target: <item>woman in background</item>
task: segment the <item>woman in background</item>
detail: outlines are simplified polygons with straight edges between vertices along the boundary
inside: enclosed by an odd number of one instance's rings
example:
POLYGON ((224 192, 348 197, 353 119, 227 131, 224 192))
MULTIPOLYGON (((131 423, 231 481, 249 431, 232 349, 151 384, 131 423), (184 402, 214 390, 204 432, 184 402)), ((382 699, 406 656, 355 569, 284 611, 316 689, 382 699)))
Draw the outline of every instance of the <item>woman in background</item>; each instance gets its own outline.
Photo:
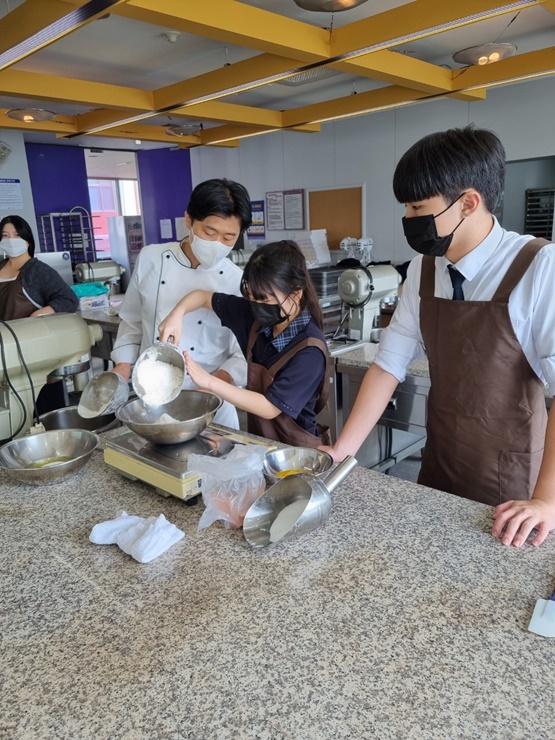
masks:
POLYGON ((244 270, 241 287, 243 297, 197 290, 190 293, 181 300, 160 326, 160 339, 164 341, 173 334, 175 342, 179 342, 183 315, 199 308, 213 309, 223 325, 234 333, 248 364, 247 388, 232 386, 207 373, 184 352, 187 371, 192 379, 200 388, 218 395, 248 413, 248 432, 293 445, 315 447, 328 442, 330 431, 317 423, 317 415, 326 403, 328 388, 326 381, 327 355, 321 309, 307 269, 305 257, 293 241, 281 241, 261 246, 253 253, 244 270))
POLYGON ((34 257, 35 241, 29 224, 20 216, 12 215, 2 219, 0 223, 0 319, 4 321, 63 312, 76 312, 79 300, 57 271, 34 257))

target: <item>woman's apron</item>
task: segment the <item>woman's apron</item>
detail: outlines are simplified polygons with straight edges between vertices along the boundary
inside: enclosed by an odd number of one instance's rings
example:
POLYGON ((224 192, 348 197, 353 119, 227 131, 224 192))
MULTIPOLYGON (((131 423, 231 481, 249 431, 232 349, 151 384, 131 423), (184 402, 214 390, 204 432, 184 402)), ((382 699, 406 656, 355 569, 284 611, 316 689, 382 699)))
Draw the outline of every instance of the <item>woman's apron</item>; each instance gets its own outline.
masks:
MULTIPOLYGON (((294 419, 283 412, 273 419, 265 419, 252 414, 248 414, 248 432, 294 446, 299 446, 315 448, 320 445, 331 445, 331 439, 329 427, 317 424, 319 437, 312 434, 301 428, 294 419)), ((328 354, 326 344, 317 338, 309 338, 300 342, 282 356, 273 364, 268 369, 253 361, 252 356, 253 349, 260 327, 256 321, 251 328, 247 348, 248 375, 247 388, 252 391, 264 394, 274 381, 275 376, 284 365, 298 352, 308 346, 319 347, 327 358, 328 354)), ((326 405, 329 393, 328 376, 326 372, 319 390, 319 396, 315 409, 317 415, 326 405)))
POLYGON ((430 369, 431 386, 428 400, 427 439, 418 483, 494 506, 508 500, 530 498, 533 493, 543 455, 547 418, 543 384, 531 367, 517 339, 509 315, 509 297, 546 241, 534 238, 520 250, 490 301, 467 301, 442 299, 434 296, 435 276, 435 257, 424 256, 422 264, 420 321, 430 369))
MULTIPOLYGON (((27 318, 38 308, 24 295, 20 273, 14 280, 0 281, 0 319, 7 321, 23 318, 27 318)), ((0 260, 0 269, 3 263, 0 260)))

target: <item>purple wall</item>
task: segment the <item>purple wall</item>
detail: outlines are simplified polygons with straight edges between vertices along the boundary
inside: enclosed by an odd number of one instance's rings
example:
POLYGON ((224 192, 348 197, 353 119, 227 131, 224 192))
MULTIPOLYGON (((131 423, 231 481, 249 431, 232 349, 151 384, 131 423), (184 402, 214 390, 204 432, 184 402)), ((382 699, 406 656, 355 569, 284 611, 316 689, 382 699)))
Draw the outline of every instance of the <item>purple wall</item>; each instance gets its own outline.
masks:
POLYGON ((35 209, 37 216, 52 212, 68 212, 75 206, 82 206, 90 212, 90 206, 85 159, 83 148, 75 146, 50 145, 27 143, 25 147, 29 170, 31 186, 35 209))
POLYGON ((145 244, 158 243, 169 240, 160 238, 160 219, 171 219, 173 235, 171 240, 175 240, 175 227, 174 218, 183 216, 192 191, 192 181, 189 150, 184 149, 157 149, 137 152, 137 159, 139 182, 141 196, 143 221, 145 233, 145 244))

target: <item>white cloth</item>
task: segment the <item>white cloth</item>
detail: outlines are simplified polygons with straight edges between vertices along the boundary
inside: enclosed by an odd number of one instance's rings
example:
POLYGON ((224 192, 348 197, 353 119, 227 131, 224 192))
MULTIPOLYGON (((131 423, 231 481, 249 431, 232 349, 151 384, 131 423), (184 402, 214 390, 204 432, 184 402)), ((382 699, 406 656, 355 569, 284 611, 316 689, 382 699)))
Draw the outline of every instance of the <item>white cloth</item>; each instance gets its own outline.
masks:
MULTIPOLYGON (((192 269, 178 242, 145 246, 139 253, 132 277, 119 312, 121 321, 111 355, 114 363, 126 362, 134 364, 140 354, 157 340, 159 324, 185 295, 196 289, 240 295, 241 269, 226 258, 210 269, 198 268, 192 269)), ((200 309, 184 316, 182 336, 179 347, 186 351, 209 373, 221 369, 230 374, 235 385, 245 386, 247 381, 247 365, 236 338, 230 330, 222 326, 219 319, 212 310, 200 309)), ((236 409, 225 401, 213 421, 236 429, 239 425, 236 409)), ((195 389, 195 385, 187 375, 182 388, 195 389)))
MULTIPOLYGON (((529 363, 542 382, 549 384, 552 394, 555 389, 555 301, 553 297, 555 282, 555 245, 551 244, 542 249, 512 293, 509 302, 509 315, 517 338, 529 363)), ((405 378, 407 369, 414 359, 425 357, 419 317, 420 305, 419 295, 422 255, 411 260, 399 304, 388 327, 382 331, 375 363, 402 382, 405 378)), ((493 228, 484 241, 455 264, 465 278, 463 289, 466 301, 490 301, 518 251, 534 237, 505 231, 494 218, 493 228)), ((449 259, 436 257, 435 297, 452 298, 453 288, 448 271, 449 259)))
POLYGON ((170 548, 184 537, 184 532, 168 521, 162 514, 157 517, 150 517, 146 519, 138 516, 129 516, 125 511, 121 511, 115 519, 100 523, 94 526, 89 537, 90 541, 96 544, 117 544, 121 550, 141 563, 148 563, 170 548))

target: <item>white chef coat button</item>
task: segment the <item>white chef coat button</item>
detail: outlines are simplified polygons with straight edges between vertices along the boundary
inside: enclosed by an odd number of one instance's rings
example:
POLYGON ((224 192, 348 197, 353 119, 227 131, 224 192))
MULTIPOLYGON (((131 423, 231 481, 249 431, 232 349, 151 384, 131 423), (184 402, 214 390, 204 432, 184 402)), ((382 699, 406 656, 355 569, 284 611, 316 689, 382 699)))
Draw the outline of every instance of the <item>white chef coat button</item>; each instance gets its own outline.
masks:
POLYGON ((194 351, 194 347, 192 347, 191 346, 190 351, 194 351))
POLYGON ((219 274, 222 275, 224 274, 223 271, 220 271, 219 274))
POLYGON ((202 323, 201 319, 200 321, 199 319, 198 324, 201 325, 202 323))
POLYGON ((168 260, 170 258, 170 254, 167 254, 166 257, 168 260))
POLYGON ((161 284, 164 285, 165 283, 164 279, 163 281, 162 279, 161 284))

